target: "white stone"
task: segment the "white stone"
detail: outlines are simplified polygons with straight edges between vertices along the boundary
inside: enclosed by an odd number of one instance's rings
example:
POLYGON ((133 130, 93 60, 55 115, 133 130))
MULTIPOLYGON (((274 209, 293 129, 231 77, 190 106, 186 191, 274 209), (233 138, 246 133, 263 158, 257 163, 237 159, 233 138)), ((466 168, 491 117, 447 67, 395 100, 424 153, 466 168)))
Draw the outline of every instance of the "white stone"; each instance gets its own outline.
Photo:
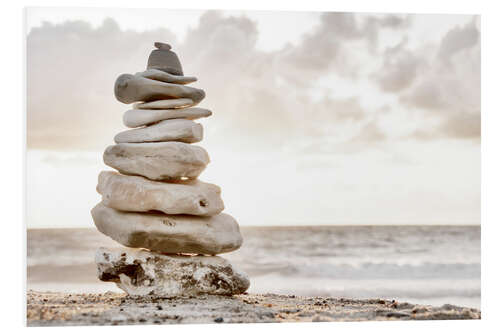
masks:
POLYGON ((164 99, 183 98, 188 98, 198 104, 205 96, 204 90, 179 84, 169 83, 129 74, 122 74, 116 79, 114 92, 116 97, 119 101, 127 104, 142 101, 146 102, 151 101, 164 99))
POLYGON ((102 196, 103 203, 108 207, 124 211, 141 212, 156 211, 160 211, 166 214, 185 214, 207 216, 212 216, 218 214, 224 209, 224 205, 220 195, 222 190, 216 185, 202 182, 198 180, 194 180, 171 183, 152 181, 140 176, 130 176, 124 175, 111 171, 103 171, 99 174, 98 181, 97 190, 102 196))
POLYGON ((195 143, 201 141, 203 137, 203 129, 202 125, 187 119, 167 119, 169 120, 164 120, 150 126, 125 131, 118 133, 114 138, 115 143, 131 143, 154 142, 176 141, 188 143, 195 143))
POLYGON ((194 296, 204 294, 223 295, 231 295, 240 294, 246 291, 250 284, 247 276, 233 267, 227 260, 218 256, 191 256, 163 255, 144 250, 130 249, 126 248, 118 249, 99 248, 96 253, 95 261, 97 265, 98 277, 101 281, 115 282, 117 286, 130 295, 139 296, 149 295, 163 297, 186 295, 194 296))
POLYGON ((191 99, 185 98, 181 98, 177 99, 168 99, 142 103, 137 103, 133 105, 133 109, 155 109, 159 110, 172 109, 180 109, 193 106, 196 104, 191 99))
POLYGON ((110 146, 104 152, 103 159, 105 164, 119 171, 123 174, 136 175, 140 175, 152 180, 176 180, 184 177, 193 179, 198 177, 210 161, 208 154, 202 147, 179 142, 156 142, 154 143, 122 143, 110 146))
POLYGON ((107 207, 101 203, 92 209, 91 213, 95 224, 99 231, 125 246, 135 248, 145 248, 156 252, 174 254, 180 253, 203 254, 212 255, 234 251, 242 245, 242 239, 237 222, 232 216, 223 213, 210 217, 205 217, 185 215, 170 215, 150 213, 141 213, 123 212, 107 207))
POLYGON ((197 81, 196 77, 185 76, 181 76, 172 74, 156 69, 149 69, 142 72, 135 73, 135 76, 143 77, 146 78, 159 81, 170 83, 181 84, 185 85, 197 81))
POLYGON ((140 110, 134 109, 126 111, 123 116, 123 122, 125 126, 132 128, 148 125, 158 122, 162 120, 173 119, 187 119, 192 120, 210 116, 213 113, 209 110, 201 108, 184 108, 186 109, 170 110, 140 110))

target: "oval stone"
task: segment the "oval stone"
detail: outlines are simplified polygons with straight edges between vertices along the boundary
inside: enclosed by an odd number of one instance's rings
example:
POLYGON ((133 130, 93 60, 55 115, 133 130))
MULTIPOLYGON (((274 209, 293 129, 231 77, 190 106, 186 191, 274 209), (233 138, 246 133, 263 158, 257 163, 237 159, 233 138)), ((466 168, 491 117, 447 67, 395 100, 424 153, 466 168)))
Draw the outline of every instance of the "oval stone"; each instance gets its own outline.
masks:
POLYGON ((114 138, 115 143, 131 143, 154 142, 159 142, 176 141, 188 143, 195 143, 201 141, 203 137, 203 129, 202 125, 187 119, 167 119, 169 120, 164 120, 150 126, 125 131, 118 133, 114 138))
POLYGON ((117 170, 122 174, 137 175, 145 177, 152 180, 173 180, 180 179, 184 177, 193 179, 198 177, 210 161, 208 153, 201 147, 179 142, 162 142, 158 143, 122 143, 110 146, 104 152, 103 159, 105 164, 117 170))
POLYGON ((133 128, 153 124, 160 121, 170 119, 187 119, 192 120, 210 116, 212 115, 212 112, 209 110, 201 108, 184 108, 186 109, 170 110, 140 110, 134 109, 126 111, 123 116, 123 122, 125 126, 133 128))
POLYGON ((190 99, 195 103, 199 103, 205 96, 205 92, 200 89, 179 84, 174 84, 146 78, 141 76, 137 76, 129 74, 122 74, 116 79, 114 90, 117 100, 127 104, 135 102, 145 102, 165 99, 186 98, 190 99))
POLYGON ((91 212, 95 225, 99 231, 116 241, 125 246, 135 248, 145 248, 156 252, 174 254, 182 253, 187 254, 204 254, 211 255, 230 252, 239 248, 242 243, 242 239, 237 222, 232 216, 223 213, 209 217, 205 217, 185 215, 171 215, 148 213, 140 213, 124 212, 113 209, 99 203, 91 212))
POLYGON ((108 207, 124 211, 140 212, 159 211, 168 214, 185 214, 207 216, 212 216, 218 214, 224 209, 224 205, 220 195, 222 190, 216 185, 202 182, 198 180, 181 181, 173 183, 169 183, 149 180, 143 177, 123 175, 113 171, 102 171, 99 175, 98 179, 97 192, 102 195, 102 202, 108 207))

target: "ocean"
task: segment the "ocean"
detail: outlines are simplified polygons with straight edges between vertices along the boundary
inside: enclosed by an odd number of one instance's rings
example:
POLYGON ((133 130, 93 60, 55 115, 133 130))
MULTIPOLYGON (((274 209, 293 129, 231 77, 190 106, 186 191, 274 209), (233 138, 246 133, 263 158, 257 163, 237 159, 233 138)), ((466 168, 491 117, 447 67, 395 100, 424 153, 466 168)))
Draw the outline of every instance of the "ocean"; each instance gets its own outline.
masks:
MULTIPOLYGON (((241 227, 245 243, 238 251, 222 255, 249 275, 252 284, 248 292, 358 298, 379 298, 431 305, 450 304, 480 308, 481 293, 480 226, 305 226, 301 227, 241 227)), ((27 289, 40 291, 89 292, 122 291, 113 284, 97 280, 94 259, 95 249, 101 246, 116 247, 121 246, 95 229, 69 229, 29 229, 27 235, 27 289)))

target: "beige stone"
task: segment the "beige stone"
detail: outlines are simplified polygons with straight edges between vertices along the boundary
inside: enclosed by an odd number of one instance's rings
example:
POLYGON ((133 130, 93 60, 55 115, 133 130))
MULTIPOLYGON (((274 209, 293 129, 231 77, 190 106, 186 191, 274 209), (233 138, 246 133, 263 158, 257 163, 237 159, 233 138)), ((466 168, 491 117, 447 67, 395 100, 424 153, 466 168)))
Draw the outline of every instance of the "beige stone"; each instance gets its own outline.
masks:
POLYGON ((110 146, 105 151, 103 157, 105 164, 119 171, 123 174, 136 175, 143 176, 152 180, 175 180, 183 177, 190 178, 197 178, 210 161, 208 153, 201 147, 179 142, 156 142, 154 143, 122 143, 110 146))
POLYGON ((197 77, 183 76, 175 75, 156 69, 150 69, 145 71, 136 73, 135 76, 143 77, 146 78, 159 81, 170 83, 180 84, 185 85, 197 81, 197 77))
POLYGON ((156 252, 173 254, 180 253, 203 254, 212 255, 234 251, 242 245, 242 239, 237 222, 232 216, 223 213, 209 217, 205 217, 186 215, 170 215, 150 213, 141 213, 123 212, 107 207, 101 203, 92 209, 91 213, 95 224, 99 231, 125 246, 135 248, 145 248, 156 252))
POLYGON ((163 120, 172 119, 187 119, 192 120, 210 116, 212 115, 212 112, 209 110, 201 108, 184 108, 186 109, 170 110, 140 110, 134 109, 126 111, 123 116, 123 122, 125 126, 133 128, 152 124, 163 120))
POLYGON ((188 98, 198 104, 205 96, 205 92, 200 89, 179 84, 169 83, 129 74, 122 74, 117 79, 115 83, 115 96, 119 101, 127 104, 142 101, 146 102, 164 99, 183 98, 188 98))
POLYGON ((96 253, 95 261, 97 265, 98 277, 101 281, 115 282, 117 286, 130 295, 141 296, 149 295, 162 297, 210 294, 217 295, 230 295, 241 294, 247 290, 250 284, 247 276, 235 268, 224 258, 217 256, 186 256, 157 254, 146 250, 130 249, 126 248, 116 249, 99 248, 96 253))
POLYGON ((169 120, 164 120, 150 126, 125 131, 118 133, 114 138, 115 143, 131 143, 154 142, 176 141, 188 143, 193 143, 201 141, 203 137, 203 129, 202 125, 187 119, 167 119, 169 120))
POLYGON ((202 182, 198 180, 193 180, 173 183, 169 183, 149 180, 143 177, 123 175, 112 171, 103 171, 99 174, 98 181, 97 190, 102 196, 103 203, 108 207, 124 211, 142 212, 155 211, 160 211, 166 214, 185 214, 207 216, 212 216, 218 214, 224 209, 224 205, 220 195, 222 190, 216 185, 202 182))
POLYGON ((142 103, 137 103, 133 105, 133 109, 157 109, 161 110, 168 109, 180 109, 193 106, 196 104, 191 99, 185 98, 181 98, 177 99, 171 99, 159 100, 150 102, 142 103))

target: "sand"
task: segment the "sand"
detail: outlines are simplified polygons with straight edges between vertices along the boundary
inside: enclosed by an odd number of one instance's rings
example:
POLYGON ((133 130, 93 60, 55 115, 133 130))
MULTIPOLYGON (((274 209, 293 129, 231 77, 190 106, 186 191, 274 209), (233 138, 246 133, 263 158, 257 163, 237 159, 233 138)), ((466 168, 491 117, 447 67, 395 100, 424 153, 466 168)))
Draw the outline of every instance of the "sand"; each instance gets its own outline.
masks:
POLYGON ((39 292, 30 290, 27 294, 27 326, 113 325, 215 323, 299 322, 390 320, 436 320, 459 319, 481 319, 481 312, 475 309, 448 305, 437 307, 400 303, 393 300, 371 299, 358 300, 341 298, 319 297, 302 297, 291 295, 259 294, 245 294, 231 297, 213 296, 158 298, 152 297, 130 297, 125 294, 109 292, 102 294, 74 294, 50 292, 39 292))

